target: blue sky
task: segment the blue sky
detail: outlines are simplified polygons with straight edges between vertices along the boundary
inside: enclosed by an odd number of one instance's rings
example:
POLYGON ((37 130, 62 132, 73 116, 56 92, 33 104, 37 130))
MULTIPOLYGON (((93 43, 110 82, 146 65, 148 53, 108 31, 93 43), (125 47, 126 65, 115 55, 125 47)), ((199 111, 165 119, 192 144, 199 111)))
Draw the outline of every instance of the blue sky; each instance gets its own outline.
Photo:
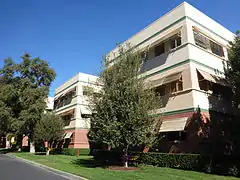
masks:
MULTIPOLYGON (((99 73, 100 65, 100 61, 103 54, 114 48, 117 42, 122 42, 139 31, 146 26, 181 3, 183 0, 170 0, 166 1, 160 0, 123 0, 119 1, 105 0, 73 0, 69 1, 65 0, 0 0, 0 68, 3 64, 3 60, 7 57, 12 57, 16 62, 20 62, 20 56, 27 52, 34 57, 38 56, 43 59, 49 61, 50 65, 54 68, 57 74, 57 78, 52 85, 50 95, 54 95, 54 89, 79 72, 89 73, 96 75, 99 73)), ((233 32, 240 29, 239 19, 238 18, 239 14, 240 0, 234 0, 223 1, 217 0, 188 0, 187 2, 191 4, 233 32)))

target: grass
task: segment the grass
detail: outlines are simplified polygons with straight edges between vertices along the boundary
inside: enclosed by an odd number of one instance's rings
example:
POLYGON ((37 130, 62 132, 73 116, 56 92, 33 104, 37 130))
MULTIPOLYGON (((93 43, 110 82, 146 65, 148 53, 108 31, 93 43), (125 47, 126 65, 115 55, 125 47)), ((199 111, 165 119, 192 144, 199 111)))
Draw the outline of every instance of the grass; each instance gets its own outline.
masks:
POLYGON ((219 180, 237 180, 238 178, 222 176, 212 175, 197 172, 180 170, 173 169, 169 168, 165 168, 149 166, 140 166, 139 170, 135 171, 129 171, 125 172, 121 171, 116 171, 103 168, 94 164, 94 160, 89 156, 79 156, 79 157, 60 155, 52 155, 48 156, 42 155, 36 155, 28 153, 13 153, 13 155, 39 163, 57 169, 64 171, 87 178, 93 180, 123 180, 121 179, 130 180, 150 180, 154 179, 169 180, 212 180, 216 179, 219 180))

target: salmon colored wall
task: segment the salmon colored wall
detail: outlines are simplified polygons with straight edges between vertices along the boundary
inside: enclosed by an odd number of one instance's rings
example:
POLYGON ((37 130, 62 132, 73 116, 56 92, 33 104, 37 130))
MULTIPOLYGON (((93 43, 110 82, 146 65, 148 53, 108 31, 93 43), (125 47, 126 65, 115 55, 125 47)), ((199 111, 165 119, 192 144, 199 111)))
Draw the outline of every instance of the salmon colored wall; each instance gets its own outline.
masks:
POLYGON ((87 139, 88 130, 86 129, 75 129, 73 130, 67 130, 64 132, 73 132, 72 141, 69 145, 68 147, 71 148, 89 148, 88 137, 87 139))
POLYGON ((163 120, 167 120, 185 117, 189 117, 186 125, 185 130, 187 133, 187 137, 185 141, 171 142, 168 141, 164 139, 160 142, 159 146, 159 150, 163 152, 176 153, 208 153, 209 143, 210 142, 205 140, 209 138, 210 131, 209 127, 208 129, 210 123, 209 114, 208 112, 189 112, 185 113, 174 115, 163 117, 163 120))
POLYGON ((24 136, 22 140, 22 146, 28 146, 28 136, 24 136))

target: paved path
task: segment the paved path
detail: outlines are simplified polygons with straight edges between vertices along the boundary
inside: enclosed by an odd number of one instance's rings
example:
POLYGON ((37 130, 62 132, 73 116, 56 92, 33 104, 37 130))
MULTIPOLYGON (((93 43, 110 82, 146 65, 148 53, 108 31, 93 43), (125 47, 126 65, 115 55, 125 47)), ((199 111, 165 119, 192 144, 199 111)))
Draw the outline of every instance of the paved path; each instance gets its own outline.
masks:
POLYGON ((4 155, 0 155, 0 180, 67 180, 67 179, 61 176, 46 170, 30 165, 15 158, 4 155))

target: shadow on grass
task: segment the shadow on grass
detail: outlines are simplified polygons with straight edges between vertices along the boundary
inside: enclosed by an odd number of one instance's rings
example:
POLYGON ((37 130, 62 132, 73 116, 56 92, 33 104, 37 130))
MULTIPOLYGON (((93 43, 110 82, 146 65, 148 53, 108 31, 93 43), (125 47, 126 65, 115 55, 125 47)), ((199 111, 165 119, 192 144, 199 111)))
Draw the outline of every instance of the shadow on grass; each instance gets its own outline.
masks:
POLYGON ((36 152, 35 155, 46 156, 46 152, 36 152))
POLYGON ((118 162, 114 162, 104 161, 96 160, 93 158, 91 159, 77 159, 72 161, 73 164, 78 165, 83 167, 92 168, 100 167, 104 168, 108 168, 110 166, 122 166, 122 164, 118 162))
POLYGON ((0 154, 6 154, 12 152, 14 152, 10 149, 0 149, 0 154))
POLYGON ((85 167, 92 168, 100 167, 104 168, 109 166, 108 165, 100 161, 98 161, 92 158, 93 159, 77 159, 72 161, 73 164, 85 167))

